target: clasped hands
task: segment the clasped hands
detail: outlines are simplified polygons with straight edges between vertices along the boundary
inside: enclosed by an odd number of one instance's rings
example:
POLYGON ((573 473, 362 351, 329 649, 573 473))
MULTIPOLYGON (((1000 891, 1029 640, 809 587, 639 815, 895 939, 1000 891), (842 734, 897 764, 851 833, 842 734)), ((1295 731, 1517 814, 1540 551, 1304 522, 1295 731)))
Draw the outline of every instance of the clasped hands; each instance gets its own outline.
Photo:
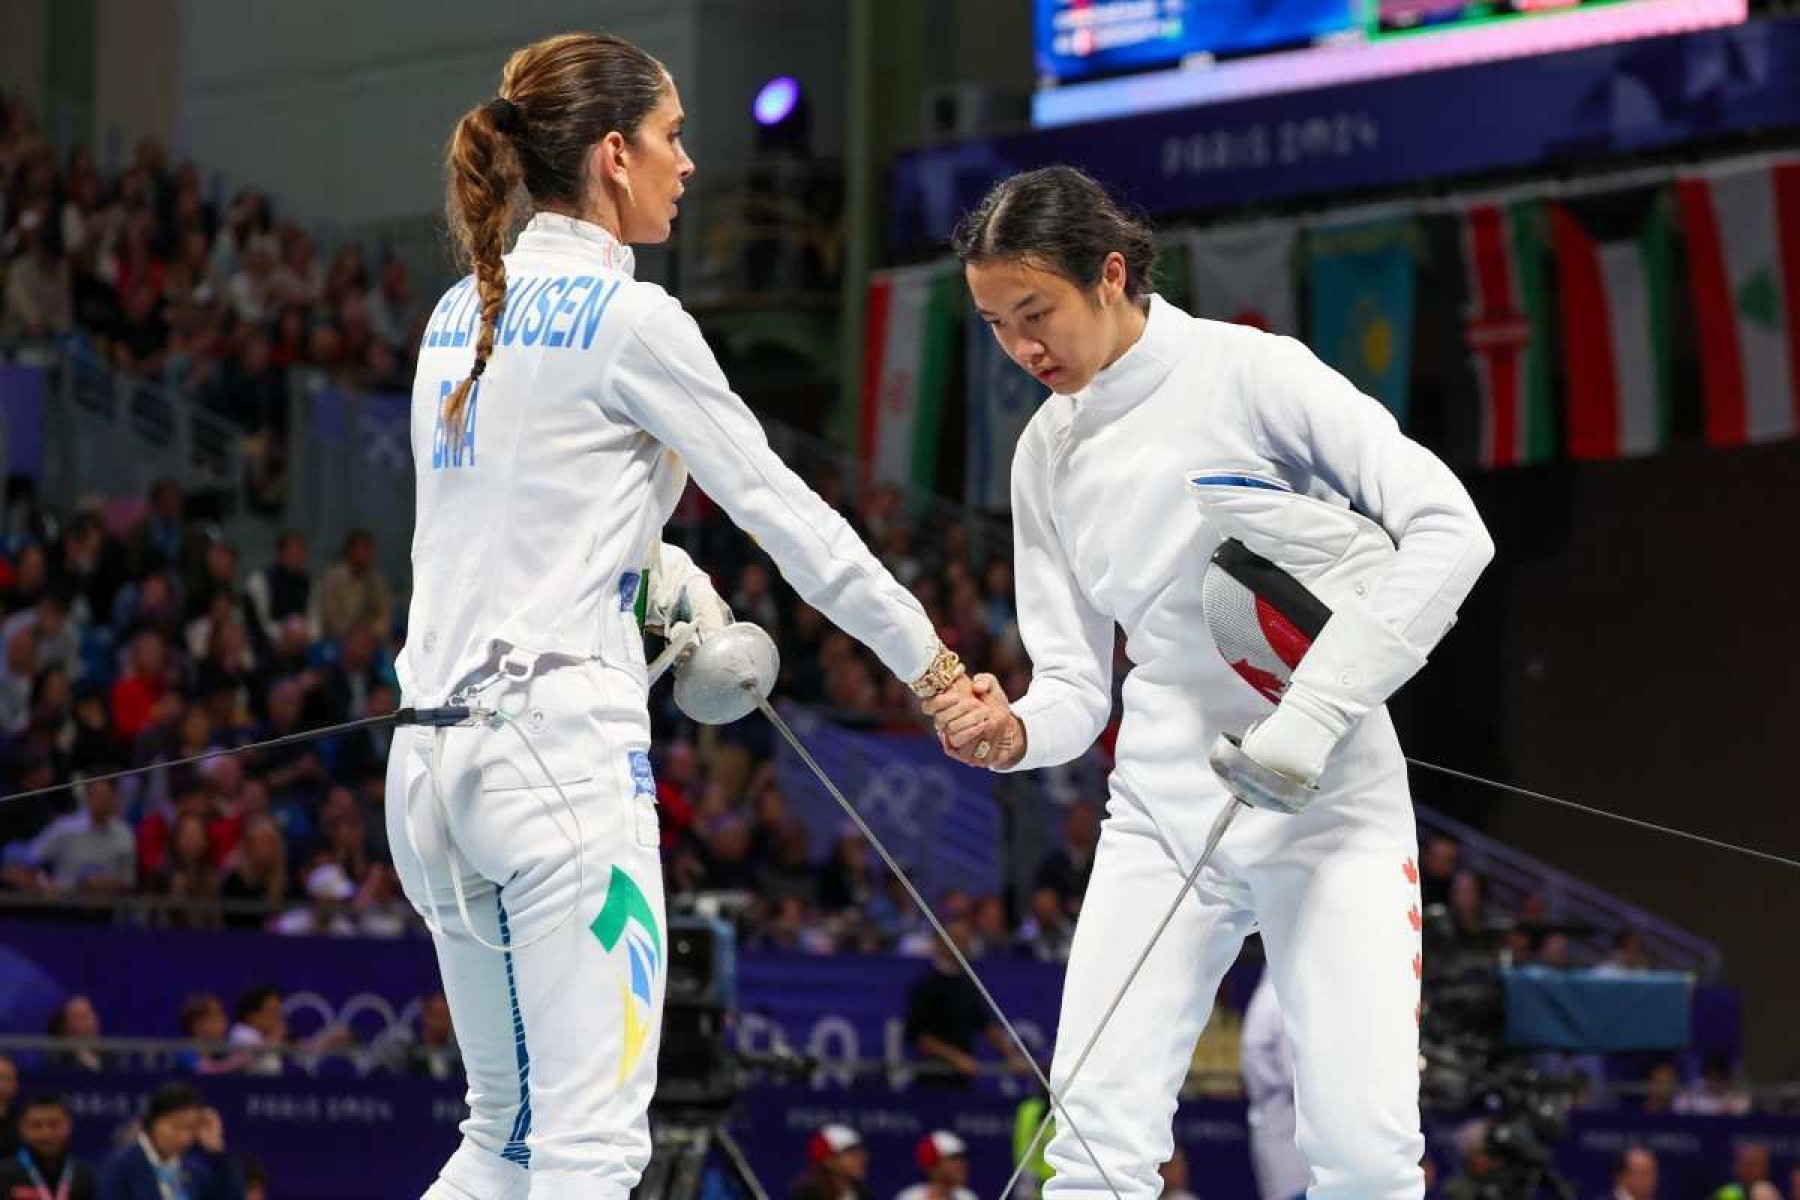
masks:
POLYGON ((997 678, 989 673, 959 678, 953 686, 921 703, 924 713, 932 719, 941 746, 951 758, 971 766, 1007 769, 1017 764, 1024 756, 1026 741, 1022 722, 1015 716, 997 678))

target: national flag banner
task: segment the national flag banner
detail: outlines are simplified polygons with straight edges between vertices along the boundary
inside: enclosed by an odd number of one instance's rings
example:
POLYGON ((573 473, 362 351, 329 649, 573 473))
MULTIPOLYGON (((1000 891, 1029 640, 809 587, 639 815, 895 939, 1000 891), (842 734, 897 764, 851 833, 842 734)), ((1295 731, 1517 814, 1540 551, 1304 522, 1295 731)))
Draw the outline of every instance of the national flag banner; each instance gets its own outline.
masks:
POLYGON ((1680 215, 1701 352, 1701 375, 1707 441, 1716 446, 1732 446, 1793 436, 1800 428, 1800 157, 1737 165, 1681 177, 1678 183, 1680 215))
POLYGON ((1011 464, 1018 440, 1047 393, 1045 388, 1007 356, 992 331, 970 307, 967 337, 967 391, 970 421, 967 451, 965 502, 972 508, 1009 509, 1011 464))
POLYGON ((1488 468, 1546 462, 1555 452, 1554 414, 1551 398, 1552 311, 1547 285, 1548 219, 1542 202, 1532 199, 1504 203, 1472 197, 1457 215, 1459 260, 1463 278, 1461 347, 1477 406, 1475 461, 1488 468))
POLYGON ((1296 226, 1290 222, 1233 227, 1186 232, 1183 237, 1188 257, 1188 287, 1190 311, 1202 317, 1251 325, 1272 332, 1291 336, 1299 333, 1295 274, 1296 226))
POLYGON ((1415 259, 1416 225, 1409 216, 1311 228, 1304 242, 1309 296, 1309 342, 1316 353, 1363 391, 1388 407, 1403 428, 1407 427, 1415 294, 1415 259))
POLYGON ((1566 438, 1569 455, 1582 460, 1646 454, 1666 445, 1671 421, 1673 382, 1671 351, 1672 228, 1668 188, 1644 187, 1556 201, 1550 207, 1566 398, 1566 438))
POLYGON ((879 479, 921 489, 930 489, 935 482, 939 435, 965 303, 961 273, 951 262, 935 262, 877 272, 868 288, 860 434, 861 457, 879 479))

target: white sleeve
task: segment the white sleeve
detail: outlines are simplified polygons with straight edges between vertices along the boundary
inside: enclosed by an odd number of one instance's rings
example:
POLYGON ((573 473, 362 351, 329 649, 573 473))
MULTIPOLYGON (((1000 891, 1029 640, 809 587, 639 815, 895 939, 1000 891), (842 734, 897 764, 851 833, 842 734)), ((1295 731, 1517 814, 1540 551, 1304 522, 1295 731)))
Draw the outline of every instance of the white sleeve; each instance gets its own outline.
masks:
POLYGON ((1046 471, 1028 430, 1015 453, 1011 486, 1018 628, 1033 669, 1029 691, 1012 706, 1026 730, 1026 754, 1011 770, 1024 770, 1066 763, 1086 751, 1100 735, 1112 710, 1111 682, 1113 623, 1094 609, 1079 591, 1050 516, 1046 471))
POLYGON ((1250 418, 1267 456, 1323 480, 1361 512, 1379 522, 1393 538, 1399 550, 1366 610, 1423 657, 1431 651, 1454 621, 1456 611, 1493 555, 1494 544, 1464 486, 1440 459, 1402 433, 1390 412, 1316 357, 1301 342, 1286 337, 1262 340, 1265 348, 1245 382, 1250 418))
POLYGON ((822 500, 773 452, 759 423, 729 385, 693 319, 671 297, 644 314, 624 338, 606 400, 609 407, 683 457, 695 481, 775 560, 783 575, 801 596, 846 632, 870 648, 896 676, 908 682, 925 673, 939 641, 920 603, 886 571, 840 515, 822 500))

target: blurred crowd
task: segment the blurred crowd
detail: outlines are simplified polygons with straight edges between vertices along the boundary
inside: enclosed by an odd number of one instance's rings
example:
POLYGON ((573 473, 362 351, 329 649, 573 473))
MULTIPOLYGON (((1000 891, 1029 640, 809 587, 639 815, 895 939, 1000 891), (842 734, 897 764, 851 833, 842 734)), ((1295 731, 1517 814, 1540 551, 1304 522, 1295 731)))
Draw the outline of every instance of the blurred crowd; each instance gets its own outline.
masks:
POLYGON ((373 263, 353 241, 323 258, 313 236, 293 221, 280 219, 266 196, 246 189, 221 206, 194 162, 171 163, 158 141, 143 139, 122 171, 105 176, 84 146, 59 159, 24 102, 0 96, 0 348, 78 340, 123 373, 179 389, 246 430, 279 440, 285 432, 289 368, 312 367, 351 387, 404 391, 410 384, 410 357, 427 314, 413 293, 404 263, 392 257, 373 263))

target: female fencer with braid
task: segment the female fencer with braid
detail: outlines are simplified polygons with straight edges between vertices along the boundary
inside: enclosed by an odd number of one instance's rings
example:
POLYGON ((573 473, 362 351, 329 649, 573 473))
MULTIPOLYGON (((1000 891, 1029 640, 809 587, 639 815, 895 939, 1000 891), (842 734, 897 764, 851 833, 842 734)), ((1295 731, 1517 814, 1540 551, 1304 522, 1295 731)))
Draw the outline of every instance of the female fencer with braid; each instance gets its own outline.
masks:
POLYGON ((1072 1120, 1101 1155, 1104 1179, 1060 1122, 1049 1150, 1048 1199, 1112 1196, 1155 1197, 1180 1085, 1220 980, 1249 931, 1260 929, 1296 1060, 1299 1146, 1311 1165, 1311 1198, 1400 1200, 1422 1196, 1418 1047, 1420 969, 1414 827, 1404 762, 1384 701, 1424 663, 1492 554, 1492 543, 1465 489, 1438 459, 1402 434, 1389 413, 1291 339, 1189 316, 1150 292, 1151 234, 1081 172, 1051 167, 999 183, 955 235, 974 305, 1008 355, 1051 391, 1021 437, 1011 472, 1018 621, 1033 673, 1027 693, 1010 704, 991 676, 976 677, 974 698, 928 703, 951 753, 1004 772, 1057 764, 1087 751, 1110 716, 1114 623, 1124 628, 1130 662, 1106 819, 1072 947, 1051 1076, 1072 1120), (1074 1065, 1234 795, 1259 806, 1239 813, 1078 1073, 1074 1065))
POLYGON ((681 100, 664 66, 636 47, 608 36, 566 35, 522 48, 506 62, 498 94, 460 119, 448 148, 449 221, 474 271, 439 300, 423 339, 412 399, 411 441, 418 470, 413 589, 399 672, 407 706, 467 705, 493 714, 475 725, 402 729, 392 744, 387 783, 389 829, 406 894, 430 925, 467 1072, 470 1109, 461 1144, 426 1193, 431 1200, 625 1199, 650 1153, 647 1123, 668 961, 640 624, 699 639, 682 681, 694 696, 773 684, 773 648, 749 626, 736 628, 705 575, 659 537, 691 468, 694 478, 775 560, 792 585, 924 696, 970 689, 918 602, 882 568, 845 522, 775 457, 752 414, 732 392, 691 317, 658 286, 633 280, 631 244, 664 242, 692 164, 681 144, 681 100), (504 255, 513 209, 527 202, 536 213, 504 255), (709 655, 721 679, 693 678, 709 655))

